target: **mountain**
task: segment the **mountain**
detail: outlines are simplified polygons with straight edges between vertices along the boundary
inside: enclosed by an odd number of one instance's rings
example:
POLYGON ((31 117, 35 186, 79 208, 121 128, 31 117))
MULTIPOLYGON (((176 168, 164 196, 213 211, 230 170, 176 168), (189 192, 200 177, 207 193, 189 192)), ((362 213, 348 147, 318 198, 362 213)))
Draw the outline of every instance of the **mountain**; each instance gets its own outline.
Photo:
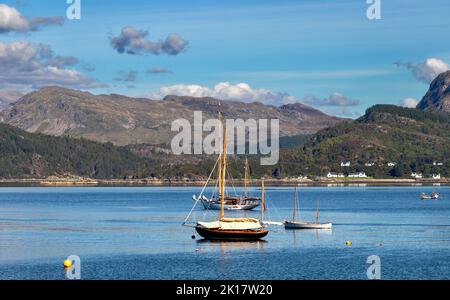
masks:
POLYGON ((417 108, 425 111, 434 112, 441 112, 450 113, 450 71, 447 71, 437 76, 432 82, 428 91, 421 101, 418 104, 417 108))
POLYGON ((352 122, 345 122, 322 130, 315 134, 297 150, 291 150, 285 151, 281 154, 280 165, 285 174, 310 174, 323 176, 330 171, 339 172, 365 171, 369 176, 382 177, 401 175, 409 176, 411 171, 425 172, 425 174, 440 173, 446 176, 450 175, 450 115, 438 114, 390 105, 377 105, 368 109, 365 115, 352 122), (351 167, 341 169, 340 162, 347 161, 351 162, 351 167), (433 162, 441 162, 445 165, 439 167, 433 166, 433 162), (389 162, 395 163, 396 167, 388 167, 389 162), (374 166, 366 166, 366 164, 374 164, 374 166))
POLYGON ((156 101, 143 98, 133 98, 117 94, 107 95, 95 95, 85 92, 57 87, 47 87, 24 96, 0 113, 0 121, 23 129, 27 131, 59 136, 82 137, 91 140, 102 142, 110 142, 116 145, 141 144, 160 144, 169 143, 175 133, 171 131, 171 124, 173 120, 180 118, 192 120, 194 111, 202 109, 204 119, 215 118, 219 107, 225 118, 260 119, 264 118, 271 119, 280 118, 280 136, 288 136, 314 133, 321 129, 342 122, 340 118, 329 116, 315 109, 299 103, 286 105, 279 107, 264 105, 260 103, 244 103, 236 101, 224 101, 212 98, 202 98, 167 96, 164 100, 156 101))
POLYGON ((6 91, 0 90, 0 111, 6 108, 12 103, 16 101, 22 97, 23 95, 24 94, 17 91, 5 90, 6 91))
POLYGON ((61 175, 68 174, 94 178, 122 178, 128 176, 149 176, 150 165, 157 166, 156 162, 139 157, 124 147, 116 147, 109 143, 103 144, 83 139, 75 139, 67 137, 59 137, 30 133, 6 124, 0 124, 0 178, 42 178, 52 175, 61 175))

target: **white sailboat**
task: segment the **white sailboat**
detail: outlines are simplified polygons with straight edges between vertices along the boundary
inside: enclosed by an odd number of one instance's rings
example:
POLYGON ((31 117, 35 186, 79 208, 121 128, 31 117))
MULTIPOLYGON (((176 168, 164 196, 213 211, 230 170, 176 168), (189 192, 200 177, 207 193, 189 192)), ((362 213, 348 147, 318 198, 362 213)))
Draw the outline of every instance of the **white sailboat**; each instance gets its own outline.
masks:
POLYGON ((330 230, 332 227, 332 223, 319 223, 319 202, 317 203, 316 216, 316 221, 315 223, 311 223, 298 220, 297 219, 297 212, 298 208, 297 203, 297 188, 295 188, 294 198, 294 202, 293 217, 292 221, 287 221, 287 219, 284 223, 285 227, 285 229, 325 229, 330 230))
MULTIPOLYGON (((261 205, 261 198, 257 197, 253 197, 249 196, 247 191, 248 171, 248 160, 247 157, 245 161, 244 180, 244 196, 237 196, 225 195, 224 200, 224 210, 251 210, 261 205)), ((199 196, 193 195, 192 199, 195 201, 201 201, 205 209, 216 210, 221 210, 221 198, 218 194, 209 198, 202 194, 199 196)), ((217 177, 219 181, 221 169, 220 157, 217 166, 217 177)), ((205 185, 206 186, 208 185, 209 181, 207 181, 205 185)))

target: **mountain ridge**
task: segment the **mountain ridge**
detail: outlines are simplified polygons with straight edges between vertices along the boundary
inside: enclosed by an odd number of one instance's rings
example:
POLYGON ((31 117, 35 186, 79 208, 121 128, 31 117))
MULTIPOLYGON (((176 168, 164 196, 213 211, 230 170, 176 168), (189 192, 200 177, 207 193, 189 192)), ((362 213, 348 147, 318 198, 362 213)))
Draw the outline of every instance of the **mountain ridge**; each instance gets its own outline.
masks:
POLYGON ((25 95, 6 109, 0 113, 0 121, 20 128, 30 132, 43 133, 58 136, 66 135, 74 137, 81 137, 100 142, 111 142, 116 145, 141 144, 149 143, 154 144, 169 143, 174 134, 171 130, 171 122, 176 119, 181 118, 192 120, 194 111, 199 110, 203 111, 206 118, 215 118, 219 107, 225 118, 253 118, 257 119, 268 118, 280 118, 280 136, 288 136, 302 134, 310 134, 324 128, 346 120, 337 117, 329 116, 313 108, 302 104, 286 105, 279 107, 265 105, 259 102, 249 103, 211 98, 200 98, 177 96, 167 96, 162 100, 152 100, 145 98, 135 98, 117 94, 105 95, 94 95, 90 93, 52 86, 25 95))

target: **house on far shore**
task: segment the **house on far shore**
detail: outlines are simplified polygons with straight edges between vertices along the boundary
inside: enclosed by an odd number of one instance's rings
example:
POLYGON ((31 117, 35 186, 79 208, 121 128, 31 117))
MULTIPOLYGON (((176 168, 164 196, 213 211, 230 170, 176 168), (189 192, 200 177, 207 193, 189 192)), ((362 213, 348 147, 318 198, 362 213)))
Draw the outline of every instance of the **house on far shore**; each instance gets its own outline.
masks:
POLYGON ((433 174, 432 177, 434 179, 441 179, 441 175, 439 174, 433 174))
POLYGON ((343 178, 345 177, 343 173, 334 173, 330 172, 327 174, 327 178, 343 178))
POLYGON ((297 180, 306 180, 309 178, 307 176, 299 175, 297 178, 297 180))
POLYGON ((367 167, 371 167, 375 165, 375 163, 365 163, 366 168, 367 167))
POLYGON ((443 163, 441 162, 433 162, 433 166, 443 166, 443 163))
POLYGON ((388 162, 387 166, 391 167, 395 167, 396 165, 396 163, 390 162, 388 162))
POLYGON ((415 172, 411 173, 411 177, 415 178, 416 179, 421 179, 423 178, 423 174, 422 173, 418 173, 415 172))
POLYGON ((341 160, 341 165, 340 163, 341 167, 350 167, 351 165, 351 163, 349 162, 342 162, 341 160))
POLYGON ((347 176, 350 178, 367 178, 367 176, 365 172, 360 172, 358 173, 351 173, 347 176))

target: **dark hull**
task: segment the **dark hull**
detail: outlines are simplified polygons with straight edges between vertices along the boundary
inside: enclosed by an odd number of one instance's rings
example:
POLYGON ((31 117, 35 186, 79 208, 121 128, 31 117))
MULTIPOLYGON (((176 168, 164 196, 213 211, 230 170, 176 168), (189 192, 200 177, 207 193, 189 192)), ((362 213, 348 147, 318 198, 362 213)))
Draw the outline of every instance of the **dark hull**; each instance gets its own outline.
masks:
POLYGON ((196 230, 199 235, 206 239, 213 240, 237 240, 246 241, 258 240, 264 237, 268 234, 268 230, 231 230, 209 229, 197 226, 196 230))

